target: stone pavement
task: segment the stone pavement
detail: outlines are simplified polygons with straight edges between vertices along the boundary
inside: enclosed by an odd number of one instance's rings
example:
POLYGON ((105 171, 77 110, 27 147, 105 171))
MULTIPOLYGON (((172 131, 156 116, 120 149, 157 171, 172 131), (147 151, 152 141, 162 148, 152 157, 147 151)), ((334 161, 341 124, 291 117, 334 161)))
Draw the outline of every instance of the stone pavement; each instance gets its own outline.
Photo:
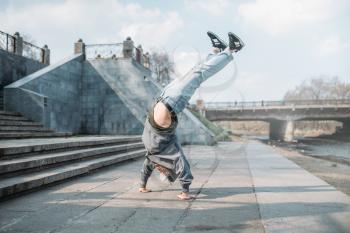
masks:
POLYGON ((338 191, 328 184, 299 167, 276 152, 273 148, 254 141, 221 143, 217 146, 185 146, 185 151, 191 163, 195 179, 191 191, 198 195, 195 201, 178 201, 175 196, 180 192, 180 184, 169 185, 161 183, 155 171, 148 186, 155 192, 143 194, 137 192, 139 172, 143 159, 128 161, 102 169, 94 173, 83 176, 12 199, 0 202, 0 232, 95 232, 99 233, 110 232, 157 232, 161 233, 172 232, 303 232, 311 233, 334 232, 350 232, 350 197, 338 191))

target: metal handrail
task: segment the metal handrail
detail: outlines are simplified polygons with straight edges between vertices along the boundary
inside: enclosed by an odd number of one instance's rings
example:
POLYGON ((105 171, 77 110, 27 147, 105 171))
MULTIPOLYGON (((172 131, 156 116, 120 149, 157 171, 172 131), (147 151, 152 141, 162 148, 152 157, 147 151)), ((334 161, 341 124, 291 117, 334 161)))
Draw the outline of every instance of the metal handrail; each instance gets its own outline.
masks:
POLYGON ((2 49, 7 51, 12 52, 14 53, 16 50, 16 38, 14 36, 10 35, 7 33, 0 31, 0 49, 2 49))
POLYGON ((91 60, 89 59, 104 58, 111 58, 113 57, 118 58, 123 57, 122 50, 123 43, 107 43, 105 44, 91 44, 85 45, 86 59, 91 60))
POLYGON ((23 43, 29 46, 39 50, 43 50, 43 48, 41 48, 29 42, 25 41, 23 41, 23 43))
POLYGON ((23 56, 28 58, 36 60, 42 63, 44 62, 44 53, 45 53, 44 49, 37 46, 29 42, 23 41, 23 56))
MULTIPOLYGON (((39 62, 44 63, 44 58, 45 50, 29 42, 23 40, 22 47, 23 50, 21 50, 20 55, 21 55, 28 58, 39 61, 39 62)), ((17 53, 17 38, 14 36, 10 35, 7 33, 0 31, 0 49, 2 49, 12 53, 17 53)))
MULTIPOLYGON (((104 44, 89 44, 85 45, 85 47, 86 59, 90 60, 94 59, 115 58, 120 58, 124 57, 123 48, 123 43, 108 43, 104 44)), ((143 65, 144 67, 149 68, 150 66, 150 62, 149 57, 142 53, 140 49, 134 46, 132 48, 131 54, 130 56, 139 63, 143 65)))
POLYGON ((105 43, 103 44, 86 44, 85 47, 101 46, 111 46, 116 45, 120 46, 124 44, 122 43, 105 43))

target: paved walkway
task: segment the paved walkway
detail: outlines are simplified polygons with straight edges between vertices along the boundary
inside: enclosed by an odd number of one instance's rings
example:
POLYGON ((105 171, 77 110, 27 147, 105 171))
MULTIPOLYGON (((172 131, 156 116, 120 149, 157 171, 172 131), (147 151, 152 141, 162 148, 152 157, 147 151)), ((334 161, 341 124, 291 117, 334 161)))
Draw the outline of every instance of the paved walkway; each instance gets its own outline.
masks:
POLYGON ((180 191, 178 182, 171 186, 162 184, 155 174, 150 181, 150 186, 155 192, 143 194, 137 192, 139 170, 143 161, 141 159, 116 165, 103 170, 9 200, 0 202, 0 232, 92 232, 96 233, 113 232, 157 232, 161 233, 174 232, 303 232, 311 233, 334 232, 350 232, 350 197, 336 190, 328 184, 302 169, 276 152, 272 148, 257 142, 248 142, 220 143, 217 147, 201 146, 186 146, 185 151, 190 160, 195 179, 191 190, 199 195, 195 201, 180 201, 175 198, 180 191))

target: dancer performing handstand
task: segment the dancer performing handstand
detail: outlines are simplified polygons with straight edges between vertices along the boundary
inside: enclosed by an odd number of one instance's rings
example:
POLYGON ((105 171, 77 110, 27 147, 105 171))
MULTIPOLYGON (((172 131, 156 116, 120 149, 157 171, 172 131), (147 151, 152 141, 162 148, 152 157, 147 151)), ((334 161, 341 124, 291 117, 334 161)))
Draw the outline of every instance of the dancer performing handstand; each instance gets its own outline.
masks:
POLYGON ((240 38, 230 32, 228 33, 229 41, 229 46, 214 33, 208 32, 210 38, 213 46, 213 53, 209 54, 205 62, 181 79, 176 79, 166 86, 151 109, 146 120, 142 137, 143 142, 147 151, 146 157, 141 170, 141 179, 139 191, 144 193, 152 191, 146 188, 147 181, 154 169, 156 169, 167 178, 170 182, 174 182, 178 178, 182 187, 182 191, 178 196, 179 199, 186 200, 193 198, 189 193, 189 187, 193 179, 189 163, 184 154, 175 132, 178 122, 177 116, 185 107, 197 88, 206 80, 225 67, 233 58, 232 53, 237 52, 243 48, 244 44, 240 38))

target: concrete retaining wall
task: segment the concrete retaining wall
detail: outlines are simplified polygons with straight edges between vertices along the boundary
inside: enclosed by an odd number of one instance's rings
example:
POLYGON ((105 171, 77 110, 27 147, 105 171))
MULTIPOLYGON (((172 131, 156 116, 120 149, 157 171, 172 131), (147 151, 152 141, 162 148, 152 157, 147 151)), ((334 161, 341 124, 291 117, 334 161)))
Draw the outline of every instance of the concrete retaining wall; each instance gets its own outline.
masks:
POLYGON ((35 121, 43 123, 45 127, 51 128, 61 132, 65 132, 80 133, 81 124, 81 109, 80 105, 81 91, 82 67, 83 55, 74 55, 74 56, 38 71, 9 85, 4 88, 4 102, 5 110, 21 112, 25 116, 35 121), (32 100, 29 102, 23 100, 27 98, 32 100))
POLYGON ((43 64, 37 61, 18 55, 0 49, 0 89, 4 89, 4 86, 8 85, 32 73, 45 67, 46 65, 43 64))
POLYGON ((83 65, 82 96, 82 129, 81 133, 86 134, 141 134, 143 129, 143 125, 130 111, 114 91, 99 74, 93 67, 89 61, 85 61, 83 65))
POLYGON ((9 110, 22 113, 26 116, 31 116, 28 118, 36 122, 40 122, 44 123, 47 116, 48 111, 46 111, 47 100, 47 96, 41 95, 35 92, 26 89, 18 88, 11 88, 9 89, 5 89, 6 96, 7 102, 6 106, 6 110, 9 110))

